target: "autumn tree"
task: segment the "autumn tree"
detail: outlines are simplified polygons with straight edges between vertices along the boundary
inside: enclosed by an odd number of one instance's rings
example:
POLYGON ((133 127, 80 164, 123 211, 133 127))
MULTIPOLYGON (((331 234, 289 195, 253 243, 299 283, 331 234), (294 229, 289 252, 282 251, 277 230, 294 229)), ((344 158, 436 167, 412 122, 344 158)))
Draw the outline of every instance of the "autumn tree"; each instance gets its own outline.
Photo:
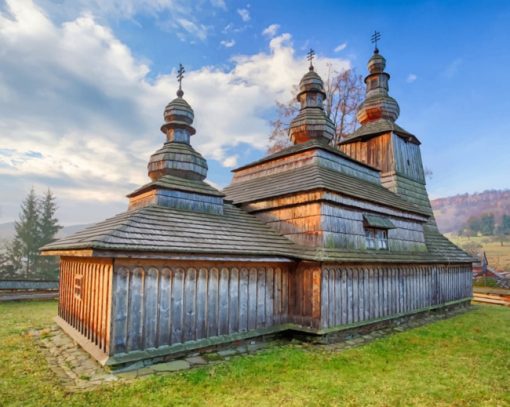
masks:
MULTIPOLYGON (((324 86, 325 87, 326 99, 324 107, 326 114, 334 121, 336 128, 336 137, 330 142, 335 147, 341 139, 355 130, 358 125, 356 118, 356 113, 363 99, 364 89, 362 76, 357 74, 355 70, 351 69, 340 72, 334 71, 329 65, 328 76, 324 86)), ((276 103, 276 119, 270 122, 272 129, 269 139, 269 144, 268 153, 273 153, 291 145, 288 135, 288 128, 293 117, 298 113, 300 106, 296 99, 294 98, 286 103, 276 103)), ((298 93, 297 87, 294 87, 293 92, 294 95, 298 93)))
POLYGON ((332 119, 336 126, 336 136, 331 145, 335 146, 344 138, 355 130, 359 124, 356 118, 356 114, 359 107, 363 100, 364 90, 365 90, 362 76, 357 74, 354 69, 349 69, 339 73, 335 72, 331 72, 331 66, 329 66, 328 78, 325 84, 325 89, 327 96, 325 107, 327 115, 332 119))

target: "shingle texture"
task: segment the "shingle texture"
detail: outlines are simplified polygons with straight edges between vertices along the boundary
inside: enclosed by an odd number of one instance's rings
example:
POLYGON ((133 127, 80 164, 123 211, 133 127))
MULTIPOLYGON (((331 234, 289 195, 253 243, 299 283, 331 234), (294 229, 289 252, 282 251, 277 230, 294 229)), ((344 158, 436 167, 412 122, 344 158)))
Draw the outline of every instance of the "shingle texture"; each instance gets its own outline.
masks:
POLYGON ((402 136, 410 138, 414 140, 419 144, 421 144, 416 137, 395 123, 389 120, 383 119, 378 119, 380 120, 371 121, 360 127, 355 131, 340 142, 340 144, 348 143, 360 139, 365 139, 385 132, 392 131, 402 136))
POLYGON ((86 229, 71 236, 42 247, 42 251, 57 250, 92 249, 155 252, 229 254, 260 256, 294 256, 297 251, 294 243, 281 236, 253 216, 230 204, 225 204, 223 215, 218 215, 174 209, 158 206, 150 206, 121 214, 86 229))
POLYGON ((301 247, 277 233, 253 216, 230 204, 225 204, 225 215, 216 215, 179 210, 157 206, 150 206, 118 215, 66 238, 44 246, 41 251, 54 251, 90 249, 116 251, 230 255, 256 256, 264 257, 273 256, 309 260, 332 262, 345 262, 420 263, 471 262, 473 259, 431 228, 426 229, 426 242, 429 252, 398 252, 378 250, 350 250, 301 247))
POLYGON ((192 180, 170 175, 165 175, 157 180, 149 183, 139 188, 127 196, 129 197, 137 195, 145 191, 158 187, 166 189, 176 190, 188 192, 193 192, 205 195, 214 196, 224 196, 224 194, 202 180, 192 180))
POLYGON ((325 189, 368 201, 411 212, 428 215, 428 213, 383 187, 367 181, 313 164, 287 171, 241 182, 235 183, 224 189, 227 198, 237 204, 243 203, 305 191, 320 189, 325 189))
POLYGON ((284 157, 302 152, 308 150, 319 148, 326 151, 339 156, 356 163, 359 165, 370 168, 374 170, 379 171, 378 170, 368 165, 358 161, 349 156, 338 149, 329 145, 325 141, 318 139, 313 139, 305 143, 296 144, 286 148, 277 152, 264 157, 257 161, 252 162, 246 165, 232 171, 235 172, 266 162, 271 161, 275 159, 284 157))

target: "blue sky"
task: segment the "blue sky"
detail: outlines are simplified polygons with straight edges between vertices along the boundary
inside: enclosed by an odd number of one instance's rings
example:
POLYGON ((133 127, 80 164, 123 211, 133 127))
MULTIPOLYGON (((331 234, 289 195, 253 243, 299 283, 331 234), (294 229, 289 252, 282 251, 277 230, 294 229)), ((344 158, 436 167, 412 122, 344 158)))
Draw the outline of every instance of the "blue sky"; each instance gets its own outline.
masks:
POLYGON ((505 1, 476 2, 470 1, 259 1, 110 0, 7 0, 0 3, 0 181, 3 193, 0 203, 0 223, 16 219, 20 202, 32 185, 39 193, 50 187, 59 199, 59 216, 63 224, 94 222, 126 209, 126 194, 147 181, 146 168, 148 158, 164 141, 159 129, 165 104, 176 95, 175 69, 181 61, 188 71, 184 80, 185 97, 195 110, 197 132, 191 143, 209 160, 209 181, 219 187, 229 184, 231 169, 264 155, 275 100, 285 102, 292 97, 291 88, 306 71, 305 52, 311 47, 317 51, 317 71, 325 77, 328 63, 338 70, 353 67, 364 75, 372 49, 369 38, 374 29, 383 33, 379 48, 387 60, 387 71, 391 74, 390 93, 399 102, 401 113, 397 123, 420 138, 424 163, 434 173, 427 186, 432 197, 510 187, 509 95, 510 83, 505 77, 510 61, 510 3, 505 1))

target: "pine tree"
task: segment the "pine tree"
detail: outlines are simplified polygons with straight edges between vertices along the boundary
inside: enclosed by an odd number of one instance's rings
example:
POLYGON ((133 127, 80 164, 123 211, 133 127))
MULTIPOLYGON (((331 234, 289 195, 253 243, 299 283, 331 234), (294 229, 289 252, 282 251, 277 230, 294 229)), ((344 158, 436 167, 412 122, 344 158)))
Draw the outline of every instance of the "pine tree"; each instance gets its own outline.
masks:
POLYGON ((16 236, 11 246, 10 255, 15 258, 19 258, 22 271, 26 278, 35 273, 40 239, 39 228, 39 216, 37 199, 33 187, 21 205, 21 212, 19 216, 19 220, 15 222, 15 226, 16 236))
MULTIPOLYGON (((55 198, 49 189, 39 203, 38 208, 38 224, 39 236, 38 248, 54 241, 56 235, 61 228, 58 224, 58 220, 55 216, 57 208, 55 198)), ((41 256, 39 259, 39 267, 38 274, 44 277, 58 277, 58 259, 54 257, 41 256)))

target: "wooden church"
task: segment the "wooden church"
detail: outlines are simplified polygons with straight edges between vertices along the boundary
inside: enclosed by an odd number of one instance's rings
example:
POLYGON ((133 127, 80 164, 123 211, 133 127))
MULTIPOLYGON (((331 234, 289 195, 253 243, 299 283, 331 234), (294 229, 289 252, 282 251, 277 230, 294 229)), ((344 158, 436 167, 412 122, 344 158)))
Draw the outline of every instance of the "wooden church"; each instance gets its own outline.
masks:
POLYGON ((234 170, 233 182, 221 192, 206 183, 207 162, 191 145, 194 114, 179 85, 177 97, 165 107, 162 130, 167 140, 151 157, 147 169, 151 181, 130 194, 128 211, 42 248, 44 254, 61 257, 58 324, 102 364, 121 365, 141 360, 161 360, 190 351, 280 332, 324 335, 441 308, 467 304, 471 296, 471 258, 438 232, 427 194, 418 138, 396 124, 400 106, 388 93, 389 74, 385 72, 386 61, 376 48, 368 63, 366 97, 357 114, 361 127, 337 146, 330 146, 336 128, 323 109, 325 95, 323 82, 312 65, 300 81, 297 99, 302 107, 289 127, 290 147, 234 170))

